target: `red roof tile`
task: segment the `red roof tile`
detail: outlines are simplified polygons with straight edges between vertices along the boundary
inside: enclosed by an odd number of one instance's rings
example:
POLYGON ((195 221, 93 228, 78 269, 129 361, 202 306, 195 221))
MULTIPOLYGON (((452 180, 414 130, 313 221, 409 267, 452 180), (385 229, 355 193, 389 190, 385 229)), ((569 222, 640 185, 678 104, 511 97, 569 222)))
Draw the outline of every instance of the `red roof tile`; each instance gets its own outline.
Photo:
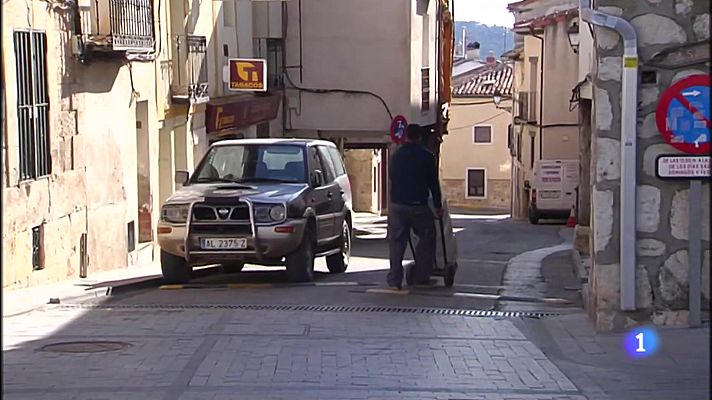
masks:
POLYGON ((453 97, 491 97, 497 91, 506 96, 511 96, 512 92, 513 72, 511 65, 507 64, 499 63, 495 65, 486 65, 457 77, 453 82, 453 97))

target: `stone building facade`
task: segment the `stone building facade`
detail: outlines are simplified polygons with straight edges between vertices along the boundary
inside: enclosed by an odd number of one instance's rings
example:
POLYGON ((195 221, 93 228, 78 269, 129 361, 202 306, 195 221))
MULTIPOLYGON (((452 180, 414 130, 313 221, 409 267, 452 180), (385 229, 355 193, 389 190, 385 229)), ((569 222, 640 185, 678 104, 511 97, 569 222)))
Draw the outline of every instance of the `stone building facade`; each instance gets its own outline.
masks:
POLYGON ((510 150, 512 146, 511 113, 513 103, 511 99, 513 71, 511 65, 502 63, 491 53, 479 67, 453 76, 453 93, 448 130, 441 145, 440 176, 442 189, 450 205, 476 210, 509 212, 511 204, 511 171, 512 159, 510 150), (500 104, 495 104, 492 99, 496 92, 500 97, 500 104))
MULTIPOLYGON (((6 101, 2 187, 3 196, 2 271, 3 290, 43 284, 79 276, 90 276, 93 272, 125 267, 136 262, 138 257, 139 210, 137 158, 141 146, 151 167, 157 168, 155 81, 155 63, 148 57, 137 57, 131 60, 119 55, 124 53, 97 39, 105 27, 95 26, 91 13, 99 2, 71 8, 73 3, 50 3, 35 0, 27 2, 10 1, 3 3, 2 90, 6 101), (83 36, 72 31, 78 21, 82 24, 83 36)), ((150 21, 146 21, 142 34, 132 37, 135 41, 124 45, 134 51, 144 53, 152 51, 154 40, 150 21)), ((138 2, 135 9, 150 14, 151 6, 149 2, 138 2)))
MULTIPOLYGON (((689 281, 688 246, 689 185, 687 181, 663 181, 655 177, 656 155, 679 153, 673 147, 665 143, 656 126, 655 113, 661 94, 671 85, 686 76, 709 73, 709 59, 693 61, 686 66, 661 68, 653 64, 655 54, 702 42, 702 46, 709 46, 709 0, 597 0, 596 10, 627 19, 636 30, 638 39, 639 73, 637 115, 624 118, 637 118, 637 204, 636 227, 637 232, 636 311, 620 312, 620 220, 621 164, 621 82, 623 42, 616 32, 606 28, 594 27, 593 83, 592 150, 591 173, 592 189, 590 294, 588 307, 599 330, 618 330, 634 325, 649 323, 662 324, 686 324, 688 320, 689 281)), ((703 185, 702 220, 691 222, 702 224, 703 251, 702 308, 709 310, 710 292, 710 219, 709 181, 703 185)))

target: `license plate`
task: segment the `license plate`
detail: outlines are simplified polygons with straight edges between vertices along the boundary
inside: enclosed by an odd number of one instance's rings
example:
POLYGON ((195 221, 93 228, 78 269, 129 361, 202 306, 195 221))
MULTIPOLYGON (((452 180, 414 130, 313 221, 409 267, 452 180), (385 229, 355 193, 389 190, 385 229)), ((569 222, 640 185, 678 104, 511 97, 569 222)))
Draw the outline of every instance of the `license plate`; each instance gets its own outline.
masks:
POLYGON ((541 198, 544 199, 555 199, 560 197, 560 192, 558 191, 542 191, 541 194, 541 198))
POLYGON ((247 239, 243 238, 213 238, 207 239, 201 239, 201 245, 202 249, 211 250, 218 250, 222 249, 226 250, 245 249, 247 248, 247 239))

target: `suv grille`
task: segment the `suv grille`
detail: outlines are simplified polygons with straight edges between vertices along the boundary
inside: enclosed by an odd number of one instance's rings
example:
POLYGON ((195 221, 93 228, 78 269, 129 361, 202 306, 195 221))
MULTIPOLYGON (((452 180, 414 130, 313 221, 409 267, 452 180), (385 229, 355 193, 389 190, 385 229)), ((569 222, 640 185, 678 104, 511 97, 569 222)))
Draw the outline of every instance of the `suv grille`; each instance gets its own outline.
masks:
POLYGON ((230 235, 249 236, 253 234, 250 216, 250 210, 246 202, 242 202, 228 204, 217 204, 213 203, 209 204, 197 204, 193 207, 192 216, 191 234, 224 235, 230 235))
POLYGON ((238 205, 211 205, 199 204, 194 206, 193 211, 193 221, 216 221, 223 220, 250 222, 250 213, 248 205, 245 203, 241 203, 238 205))

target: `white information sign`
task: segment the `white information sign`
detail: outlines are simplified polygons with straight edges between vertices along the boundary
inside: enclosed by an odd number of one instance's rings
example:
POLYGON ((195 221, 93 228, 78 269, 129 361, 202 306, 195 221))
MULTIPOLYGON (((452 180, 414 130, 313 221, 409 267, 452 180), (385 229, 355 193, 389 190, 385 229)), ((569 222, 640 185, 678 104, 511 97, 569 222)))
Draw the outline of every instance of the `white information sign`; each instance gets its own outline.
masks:
POLYGON ((710 178, 710 156, 678 155, 660 155, 656 161, 656 174, 659 179, 689 179, 710 178))

